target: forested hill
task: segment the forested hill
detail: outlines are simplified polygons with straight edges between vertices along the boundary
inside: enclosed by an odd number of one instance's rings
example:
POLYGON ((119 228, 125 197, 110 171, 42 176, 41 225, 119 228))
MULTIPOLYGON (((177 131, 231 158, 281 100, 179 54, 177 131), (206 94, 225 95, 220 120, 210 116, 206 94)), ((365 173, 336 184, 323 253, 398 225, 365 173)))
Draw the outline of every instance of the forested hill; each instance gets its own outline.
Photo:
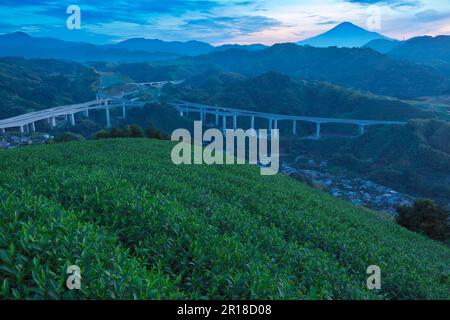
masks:
POLYGON ((183 100, 227 107, 237 107, 245 109, 284 114, 299 115, 386 120, 402 120, 414 118, 426 118, 433 117, 430 113, 398 100, 377 96, 367 93, 346 89, 329 83, 314 81, 296 81, 280 73, 272 72, 248 79, 238 74, 210 71, 203 74, 193 77, 180 87, 167 87, 165 93, 183 100))
POLYGON ((21 58, 0 58, 0 95, 2 98, 0 101, 0 119, 3 119, 25 113, 44 109, 62 105, 89 101, 95 98, 95 85, 98 81, 98 77, 91 69, 76 63, 45 59, 34 59, 28 60, 21 58))
POLYGON ((87 299, 406 299, 450 299, 448 276, 450 253, 449 247, 402 228, 387 217, 332 197, 283 175, 261 176, 258 167, 245 165, 214 166, 198 165, 174 165, 170 158, 173 143, 146 139, 126 139, 37 146, 0 152, 0 205, 2 216, 0 231, 0 278, 3 286, 0 295, 2 299, 82 298, 87 299), (80 291, 65 289, 66 268, 75 262, 82 269, 83 285, 80 291), (367 267, 374 264, 380 266, 382 274, 382 290, 369 291, 366 287, 367 267))
POLYGON ((325 81, 351 88, 355 88, 370 91, 377 94, 402 98, 411 98, 423 96, 438 95, 444 92, 450 88, 450 80, 431 67, 420 65, 405 61, 397 60, 367 48, 338 48, 334 47, 326 48, 303 47, 293 44, 278 44, 267 49, 254 52, 248 52, 240 50, 232 50, 195 57, 186 57, 178 61, 187 65, 193 66, 197 69, 207 69, 214 66, 228 72, 236 72, 248 76, 256 76, 269 71, 275 71, 283 73, 297 79, 318 80, 325 81))

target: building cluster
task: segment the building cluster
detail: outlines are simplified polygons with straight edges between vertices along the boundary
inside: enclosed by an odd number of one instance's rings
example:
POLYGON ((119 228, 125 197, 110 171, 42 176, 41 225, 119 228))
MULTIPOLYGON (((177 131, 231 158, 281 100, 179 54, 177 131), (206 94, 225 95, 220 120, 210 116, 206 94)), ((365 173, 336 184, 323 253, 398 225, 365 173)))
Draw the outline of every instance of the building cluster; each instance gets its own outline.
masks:
POLYGON ((283 164, 281 167, 281 171, 295 178, 298 178, 324 190, 336 197, 344 199, 351 202, 356 205, 363 206, 374 210, 387 212, 395 217, 397 205, 410 205, 414 202, 414 198, 396 191, 388 187, 376 183, 370 180, 364 178, 347 175, 331 173, 326 169, 328 165, 327 161, 308 160, 306 168, 296 168, 283 164))
POLYGON ((30 135, 7 133, 9 134, 0 134, 0 149, 11 149, 16 147, 29 145, 36 144, 45 144, 50 140, 54 138, 46 133, 37 133, 30 135))

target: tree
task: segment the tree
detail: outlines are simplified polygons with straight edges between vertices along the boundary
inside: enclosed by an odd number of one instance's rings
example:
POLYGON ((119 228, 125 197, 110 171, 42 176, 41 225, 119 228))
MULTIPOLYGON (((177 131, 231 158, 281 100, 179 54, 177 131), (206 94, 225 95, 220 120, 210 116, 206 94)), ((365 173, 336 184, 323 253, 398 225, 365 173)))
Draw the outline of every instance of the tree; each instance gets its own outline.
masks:
POLYGON ((416 200, 412 207, 404 206, 397 207, 398 218, 397 216, 397 223, 402 226, 412 231, 424 234, 431 238, 436 240, 447 241, 450 237, 450 213, 444 208, 435 204, 432 200, 424 199, 416 200))
POLYGON ((94 139, 106 139, 110 138, 110 136, 109 132, 108 132, 104 130, 102 130, 98 131, 98 132, 94 134, 94 139))
POLYGON ((56 139, 55 138, 55 142, 62 142, 79 141, 84 141, 85 139, 83 136, 75 133, 69 132, 65 132, 64 134, 56 139))
POLYGON ((160 140, 164 139, 163 135, 157 130, 152 127, 150 127, 146 130, 147 136, 148 138, 152 139, 156 139, 160 140))
POLYGON ((129 129, 129 136, 135 138, 141 138, 145 136, 144 131, 139 125, 133 124, 128 127, 129 129))

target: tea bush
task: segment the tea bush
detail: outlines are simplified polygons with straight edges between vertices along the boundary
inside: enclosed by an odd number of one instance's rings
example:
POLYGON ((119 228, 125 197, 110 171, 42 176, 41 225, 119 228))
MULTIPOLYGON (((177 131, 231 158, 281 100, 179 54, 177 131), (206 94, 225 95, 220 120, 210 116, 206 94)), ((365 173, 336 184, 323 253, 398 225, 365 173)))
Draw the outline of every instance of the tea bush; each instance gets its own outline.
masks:
POLYGON ((0 207, 2 216, 0 234, 0 278, 3 283, 2 298, 86 298, 165 299, 169 298, 222 299, 450 299, 448 277, 450 254, 448 247, 402 228, 386 216, 360 208, 312 189, 286 176, 260 176, 258 168, 251 166, 174 166, 170 158, 172 142, 143 139, 114 139, 39 146, 0 152, 0 207), (69 263, 79 265, 82 272, 82 291, 73 293, 65 288, 65 269, 69 263), (370 291, 365 288, 367 266, 380 265, 382 272, 382 291, 370 291))

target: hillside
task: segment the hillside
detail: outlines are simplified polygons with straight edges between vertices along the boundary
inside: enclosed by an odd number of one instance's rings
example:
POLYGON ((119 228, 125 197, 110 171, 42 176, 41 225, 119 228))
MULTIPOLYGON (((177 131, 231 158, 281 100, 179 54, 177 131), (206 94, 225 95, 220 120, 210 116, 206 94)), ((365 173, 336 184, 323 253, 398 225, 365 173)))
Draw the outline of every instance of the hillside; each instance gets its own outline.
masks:
POLYGON ((371 41, 364 45, 365 48, 370 48, 376 51, 384 54, 389 52, 399 46, 403 43, 402 41, 386 39, 377 39, 371 41))
POLYGON ((177 80, 184 79, 192 75, 190 70, 188 70, 182 66, 172 64, 166 65, 157 65, 146 63, 128 63, 116 66, 109 69, 113 71, 127 76, 137 82, 146 82, 168 80, 177 80))
POLYGON ((450 250, 445 246, 402 228, 383 215, 350 205, 281 175, 269 177, 260 176, 258 168, 247 166, 174 166, 170 160, 171 142, 127 139, 38 146, 0 152, 0 206, 2 214, 0 225, 0 258, 1 298, 125 298, 294 299, 432 299, 450 299, 448 277, 450 250), (76 264, 81 267, 83 286, 78 292, 64 290, 66 266, 76 264), (382 289, 379 293, 365 290, 366 268, 373 264, 380 265, 382 272, 382 289))
POLYGON ((238 50, 232 50, 214 53, 207 55, 181 59, 177 61, 195 70, 204 71, 214 67, 226 72, 235 72, 248 76, 256 76, 271 71, 283 73, 296 79, 326 81, 338 85, 368 91, 376 94, 401 98, 413 98, 422 96, 439 95, 450 88, 449 79, 431 67, 415 64, 411 62, 398 60, 382 54, 368 48, 338 48, 334 47, 326 48, 302 47, 295 44, 279 44, 266 49, 253 52, 238 50))
POLYGON ((394 48, 389 53, 389 55, 419 63, 435 64, 444 63, 450 63, 450 36, 438 36, 434 37, 426 36, 421 37, 416 37, 402 43, 401 45, 394 48))
POLYGON ((231 106, 251 110, 282 114, 327 117, 332 117, 387 120, 402 120, 414 118, 426 118, 433 117, 431 113, 395 99, 390 99, 362 92, 351 90, 324 82, 312 81, 295 81, 287 76, 274 72, 269 72, 253 78, 246 78, 238 74, 210 71, 191 78, 181 86, 171 88, 167 87, 165 92, 182 100, 227 107, 231 106))
POLYGON ((401 45, 397 46, 387 53, 388 55, 395 58, 422 64, 428 65, 435 68, 439 72, 443 74, 448 78, 450 78, 450 36, 438 36, 434 37, 426 36, 421 37, 416 37, 402 43, 401 45))
POLYGON ((84 102, 95 99, 96 90, 95 86, 98 80, 97 76, 91 69, 75 63, 55 60, 37 59, 28 60, 21 58, 0 58, 0 95, 2 98, 0 101, 0 119, 6 118, 29 112, 40 110, 62 105, 84 102))

